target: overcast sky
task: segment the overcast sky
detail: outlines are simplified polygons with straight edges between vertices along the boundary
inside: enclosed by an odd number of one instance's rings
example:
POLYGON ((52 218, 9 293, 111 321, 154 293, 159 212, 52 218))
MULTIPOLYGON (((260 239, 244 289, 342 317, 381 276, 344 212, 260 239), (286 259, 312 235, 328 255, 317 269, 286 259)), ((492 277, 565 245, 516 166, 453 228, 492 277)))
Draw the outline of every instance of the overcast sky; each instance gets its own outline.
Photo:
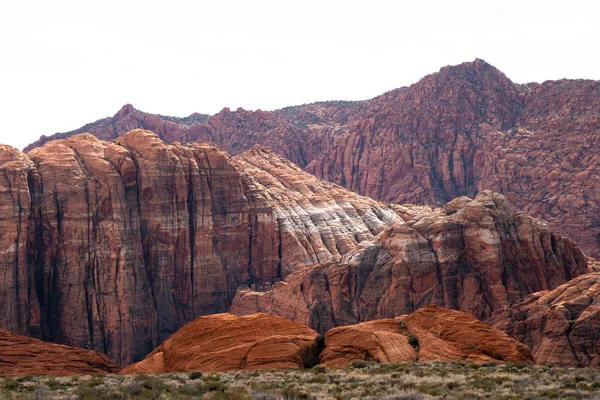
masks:
POLYGON ((143 111, 185 117, 193 112, 214 113, 225 107, 270 110, 292 105, 324 100, 358 100, 370 98, 397 87, 409 85, 444 66, 482 58, 498 68, 514 81, 521 83, 563 78, 600 79, 600 1, 458 1, 351 1, 177 1, 130 0, 46 1, 19 0, 0 2, 0 107, 2 119, 0 142, 22 148, 43 134, 67 131, 115 113, 126 102, 143 111))

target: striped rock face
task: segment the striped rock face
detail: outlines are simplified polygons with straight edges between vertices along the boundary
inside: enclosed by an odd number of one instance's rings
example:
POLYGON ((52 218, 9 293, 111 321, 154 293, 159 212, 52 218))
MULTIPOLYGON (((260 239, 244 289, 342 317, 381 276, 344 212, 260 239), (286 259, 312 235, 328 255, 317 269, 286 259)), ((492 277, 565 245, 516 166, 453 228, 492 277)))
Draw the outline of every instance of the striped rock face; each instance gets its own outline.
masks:
POLYGON ((109 360, 107 356, 96 352, 47 342, 15 334, 0 328, 0 354, 2 355, 0 365, 0 376, 50 375, 60 376, 73 375, 116 373, 123 368, 109 360))
POLYGON ((472 362, 499 362, 532 363, 533 358, 528 348, 499 330, 479 321, 471 315, 462 312, 450 310, 436 306, 428 306, 410 314, 397 317, 366 322, 355 325, 334 328, 325 335, 325 348, 320 356, 321 363, 332 368, 346 367, 362 360, 371 360, 381 363, 394 363, 462 360, 472 362))
POLYGON ((390 207, 314 177, 266 149, 258 147, 233 158, 212 144, 167 145, 149 131, 135 130, 112 142, 103 142, 88 133, 50 142, 25 154, 7 146, 0 147, 0 284, 0 327, 56 342, 99 351, 124 364, 141 359, 184 324, 202 315, 228 311, 237 288, 243 284, 269 285, 306 266, 342 257, 362 242, 403 221, 390 207))
POLYGON ((223 313, 198 318, 181 328, 164 342, 141 362, 131 365, 122 370, 121 374, 149 374, 194 371, 210 372, 219 371, 270 369, 303 368, 306 360, 318 358, 317 333, 308 327, 278 317, 265 314, 256 314, 248 316, 238 316, 227 313, 223 313))
POLYGON ((597 335, 600 324, 600 272, 592 272, 580 276, 552 290, 543 291, 533 294, 505 309, 498 311, 486 322, 503 331, 530 347, 537 363, 575 367, 600 367, 600 339, 597 335))
POLYGON ((322 333, 334 327, 354 324, 365 321, 394 317, 433 304, 469 313, 482 320, 488 318, 494 311, 505 307, 536 291, 554 288, 587 271, 587 262, 582 252, 572 241, 550 232, 546 223, 521 212, 515 212, 503 196, 485 190, 472 199, 461 197, 450 202, 441 209, 397 205, 396 210, 407 222, 389 228, 372 239, 364 241, 340 259, 333 259, 296 272, 271 287, 254 290, 247 288, 239 290, 232 306, 232 312, 243 314, 265 312, 281 316, 308 325, 322 333))

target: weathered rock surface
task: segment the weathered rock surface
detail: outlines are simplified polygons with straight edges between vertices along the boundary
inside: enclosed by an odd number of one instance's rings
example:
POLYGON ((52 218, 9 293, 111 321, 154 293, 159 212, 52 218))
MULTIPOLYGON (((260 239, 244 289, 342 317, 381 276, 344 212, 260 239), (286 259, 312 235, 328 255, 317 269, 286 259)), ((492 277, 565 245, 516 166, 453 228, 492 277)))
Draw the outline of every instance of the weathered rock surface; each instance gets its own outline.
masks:
POLYGON ((537 363, 577 367, 600 367, 600 273, 594 272, 577 277, 553 290, 534 293, 509 308, 497 311, 487 322, 530 347, 537 363))
POLYGON ((472 197, 480 191, 487 189, 502 193, 518 208, 548 221, 552 229, 577 241, 590 256, 600 257, 600 81, 565 80, 519 85, 512 82, 502 73, 482 60, 444 68, 411 86, 394 90, 365 102, 323 102, 287 108, 271 112, 225 109, 212 117, 196 114, 186 118, 164 117, 141 112, 127 105, 113 117, 98 121, 75 131, 42 138, 27 149, 38 146, 53 138, 64 138, 77 133, 89 132, 103 139, 113 139, 135 128, 145 128, 156 132, 165 141, 212 141, 234 154, 247 150, 255 144, 269 145, 277 152, 316 175, 373 198, 398 203, 428 203, 436 206, 463 195, 472 197))
POLYGON ((361 242, 356 249, 337 259, 309 267, 289 275, 285 280, 263 290, 239 289, 231 311, 240 314, 267 312, 310 326, 322 333, 336 326, 350 325, 365 321, 396 316, 433 304, 469 313, 484 321, 493 311, 505 307, 534 292, 554 288, 587 271, 587 263, 583 254, 573 242, 549 231, 547 224, 521 212, 515 212, 502 195, 484 191, 473 200, 463 197, 454 200, 441 209, 415 208, 398 206, 397 210, 408 222, 389 228, 371 240, 361 242))
POLYGON ((33 284, 32 264, 28 259, 31 249, 29 245, 31 217, 31 199, 29 187, 29 181, 30 175, 35 173, 34 165, 26 155, 9 146, 0 145, 0 311, 0 328, 22 333, 27 332, 32 315, 38 314, 35 293, 31 291, 33 284))
POLYGON ((227 313, 201 317, 187 324, 170 337, 142 361, 127 367, 121 373, 125 374, 146 373, 150 374, 189 371, 200 371, 204 372, 282 368, 303 368, 305 360, 317 356, 316 338, 318 334, 308 327, 274 316, 259 314, 241 317, 227 313))
POLYGON ((338 257, 402 220, 390 207, 314 177, 266 149, 257 147, 234 159, 212 144, 167 145, 151 132, 136 129, 112 142, 104 142, 89 134, 76 135, 64 140, 52 141, 26 155, 8 146, 0 146, 0 246, 0 326, 55 342, 102 352, 121 364, 140 360, 180 327, 198 316, 228 311, 239 284, 268 284, 306 266, 338 257))
POLYGON ((104 355, 93 351, 45 342, 13 333, 0 328, 0 376, 45 375, 71 375, 113 373, 119 372, 122 367, 112 362, 104 355))
POLYGON ((381 363, 415 362, 464 360, 475 362, 533 362, 533 358, 528 348, 502 332, 479 321, 472 315, 435 306, 429 306, 399 317, 365 322, 355 325, 334 328, 326 333, 325 340, 325 347, 320 357, 321 363, 328 367, 337 368, 346 367, 360 360, 371 360, 381 363))

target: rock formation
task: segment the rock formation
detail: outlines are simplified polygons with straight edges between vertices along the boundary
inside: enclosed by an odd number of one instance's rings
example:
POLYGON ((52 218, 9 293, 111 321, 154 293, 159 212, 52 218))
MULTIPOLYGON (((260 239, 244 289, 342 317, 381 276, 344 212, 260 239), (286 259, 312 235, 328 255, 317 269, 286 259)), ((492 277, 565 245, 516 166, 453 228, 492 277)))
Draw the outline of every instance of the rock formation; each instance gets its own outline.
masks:
POLYGON ((421 207, 395 207, 407 222, 387 229, 372 240, 364 241, 341 258, 321 263, 291 274, 284 280, 265 290, 239 289, 232 306, 232 312, 243 314, 267 312, 307 325, 323 333, 336 326, 341 326, 408 313, 432 303, 469 313, 482 320, 488 318, 494 311, 507 306, 533 292, 554 288, 587 271, 586 259, 575 243, 549 231, 547 224, 521 212, 515 212, 503 196, 487 191, 478 194, 474 200, 464 197, 453 200, 440 209, 429 209, 421 207))
POLYGON ((552 228, 576 241, 592 256, 600 256, 600 155, 600 81, 561 81, 519 86, 513 83, 498 70, 480 60, 458 66, 443 68, 439 73, 428 76, 401 93, 393 104, 371 117, 356 122, 334 140, 331 146, 305 168, 310 172, 371 197, 398 203, 442 203, 462 195, 472 196, 486 188, 504 194, 519 209, 549 221, 552 228))
POLYGON ((29 326, 30 312, 35 314, 37 309, 35 292, 33 290, 33 266, 29 258, 32 248, 28 245, 31 225, 31 216, 32 208, 29 181, 30 176, 35 173, 34 164, 26 155, 9 146, 0 145, 0 327, 12 331, 22 333, 28 332, 29 326))
POLYGON ((280 368, 302 368, 307 360, 318 356, 316 343, 317 333, 308 327, 278 317, 262 314, 239 317, 232 314, 225 313, 201 317, 187 324, 170 337, 142 361, 127 367, 120 373, 127 374, 146 373, 150 374, 174 372, 197 371, 208 372, 221 371, 267 369, 280 368))
POLYGON ((122 370, 121 374, 158 373, 197 371, 203 372, 284 368, 302 368, 313 359, 320 359, 320 363, 328 367, 345 367, 361 360, 371 360, 383 363, 425 361, 438 360, 442 361, 461 360, 477 362, 497 361, 512 362, 532 362, 533 358, 528 348, 502 332, 479 321, 470 315, 430 305, 411 314, 391 319, 385 319, 331 329, 325 337, 325 348, 321 351, 317 333, 308 327, 278 317, 265 314, 242 316, 227 313, 201 317, 187 324, 169 338, 143 360, 122 370))
POLYGON ((537 363, 576 367, 600 367, 600 337, 596 335, 600 332, 600 273, 594 272, 578 277, 554 289, 535 293, 516 303, 509 308, 497 311, 487 322, 525 344, 531 349, 537 363))
POLYGON ((47 375, 69 375, 115 373, 119 372, 122 367, 113 363, 104 355, 93 351, 45 342, 13 333, 0 328, 0 376, 47 375))
POLYGON ((365 102, 323 102, 287 108, 271 112, 225 109, 213 116, 194 114, 186 118, 164 117, 141 112, 128 105, 115 115, 71 132, 43 138, 27 148, 32 149, 54 138, 63 138, 87 131, 102 139, 114 139, 135 128, 151 129, 165 141, 213 141, 230 153, 237 154, 257 144, 269 145, 277 152, 314 174, 362 194, 393 203, 427 203, 437 206, 463 194, 471 197, 486 189, 502 193, 518 208, 548 221, 552 229, 577 241, 590 256, 600 256, 600 82, 584 80, 565 80, 519 85, 512 82, 502 73, 482 60, 444 68, 409 87, 394 90, 365 102))
MULTIPOLYGON (((0 301, 0 327, 58 343, 95 350, 122 364, 140 360, 182 326, 200 316, 233 310, 239 313, 269 312, 304 324, 322 332, 334 327, 411 312, 430 303, 468 312, 482 319, 535 291, 552 289, 587 271, 586 258, 573 242, 551 232, 546 224, 510 207, 503 196, 487 191, 480 192, 474 200, 461 196, 440 209, 423 206, 385 204, 357 195, 335 184, 318 179, 260 144, 233 158, 213 144, 166 144, 150 131, 134 130, 108 143, 88 133, 46 143, 26 155, 8 146, 0 146, 0 301)), ((389 103, 405 92, 401 90, 385 98, 389 103)))
POLYGON ((362 360, 371 360, 382 363, 416 362, 462 360, 476 362, 502 361, 507 362, 534 362, 529 349, 524 345, 511 338, 504 333, 485 324, 468 314, 435 306, 430 306, 403 316, 360 323, 360 324, 335 328, 327 332, 325 339, 325 347, 320 357, 322 365, 335 368, 346 367, 362 360))
POLYGON ((103 352, 121 364, 140 360, 184 324, 202 315, 227 311, 240 284, 268 284, 306 266, 340 257, 351 250, 360 242, 371 238, 402 219, 389 207, 314 177, 265 148, 256 147, 234 159, 212 144, 166 145, 152 132, 135 130, 111 142, 104 142, 89 134, 76 135, 64 140, 53 141, 33 150, 27 155, 7 146, 0 147, 0 301, 0 327, 55 342, 103 352))

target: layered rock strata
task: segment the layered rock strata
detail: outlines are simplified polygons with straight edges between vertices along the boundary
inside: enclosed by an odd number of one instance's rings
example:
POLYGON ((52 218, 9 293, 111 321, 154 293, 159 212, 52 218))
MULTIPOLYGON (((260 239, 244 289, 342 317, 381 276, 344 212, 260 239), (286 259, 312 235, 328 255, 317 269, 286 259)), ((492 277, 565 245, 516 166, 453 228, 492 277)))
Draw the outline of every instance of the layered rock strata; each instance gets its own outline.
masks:
POLYGON ((13 333, 0 328, 0 376, 49 375, 70 375, 116 373, 120 371, 122 367, 112 362, 104 355, 93 351, 45 342, 13 333))
POLYGON ((537 363, 576 367, 600 367, 600 335, 600 273, 594 272, 578 277, 552 290, 535 293, 507 308, 496 312, 487 322, 530 347, 537 363))
POLYGON ((349 366, 356 362, 364 360, 386 363, 441 361, 463 360, 473 362, 533 362, 533 358, 528 348, 502 332, 479 321, 471 315, 435 306, 430 306, 404 316, 360 323, 360 324, 335 328, 327 332, 325 339, 325 348, 321 354, 320 359, 323 365, 333 368, 340 368, 349 366))
POLYGON ((135 128, 151 129, 166 141, 213 141, 229 152, 237 154, 257 144, 267 145, 313 174, 365 195, 384 201, 438 205, 463 195, 472 197, 480 191, 487 189, 502 193, 518 208, 548 221, 553 229, 578 242, 588 254, 600 259, 600 85, 599 81, 565 79, 520 85, 511 81, 501 72, 481 59, 455 66, 446 67, 408 87, 397 89, 363 102, 323 102, 287 108, 270 112, 225 109, 212 116, 194 114, 186 118, 174 118, 144 113, 127 105, 113 117, 101 120, 71 132, 42 138, 27 149, 39 146, 53 138, 63 138, 87 131, 103 139, 114 139, 135 128))
POLYGON ((403 220, 389 207, 314 177, 266 149, 258 147, 234 159, 212 144, 167 145, 151 132, 136 129, 113 142, 103 142, 88 133, 50 142, 26 155, 8 146, 0 147, 0 246, 0 327, 56 342, 99 351, 122 363, 140 360, 184 324, 202 315, 228 311, 238 286, 242 284, 268 284, 306 266, 340 257, 360 243, 403 220))
POLYGON ((192 371, 207 372, 241 370, 302 368, 307 360, 318 357, 316 341, 318 334, 308 327, 277 317, 264 314, 258 314, 240 317, 232 314, 225 313, 201 317, 191 322, 180 329, 140 362, 129 366, 123 370, 121 374, 135 374, 144 373, 149 374, 192 371))
POLYGON ((583 254, 572 241, 550 232, 546 223, 521 212, 515 212, 504 197, 484 190, 473 199, 461 197, 447 204, 441 209, 428 209, 421 207, 396 207, 408 222, 387 229, 372 240, 364 241, 340 259, 325 262, 294 273, 272 287, 261 290, 241 288, 233 301, 232 312, 243 314, 266 312, 308 325, 320 332, 325 332, 336 326, 351 325, 359 322, 393 317, 433 304, 467 312, 484 321, 494 311, 507 306, 534 292, 554 288, 587 271, 587 263, 583 254))

